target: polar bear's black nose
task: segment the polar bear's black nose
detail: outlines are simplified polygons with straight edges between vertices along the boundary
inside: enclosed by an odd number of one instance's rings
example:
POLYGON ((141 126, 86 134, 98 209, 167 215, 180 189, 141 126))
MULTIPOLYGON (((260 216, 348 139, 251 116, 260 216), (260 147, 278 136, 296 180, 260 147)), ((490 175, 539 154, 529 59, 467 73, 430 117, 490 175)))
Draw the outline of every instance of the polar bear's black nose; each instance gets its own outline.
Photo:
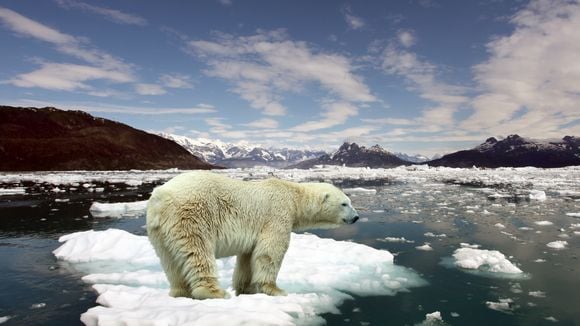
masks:
POLYGON ((359 218, 359 216, 357 215, 355 216, 354 216, 350 223, 351 224, 355 223, 359 218))

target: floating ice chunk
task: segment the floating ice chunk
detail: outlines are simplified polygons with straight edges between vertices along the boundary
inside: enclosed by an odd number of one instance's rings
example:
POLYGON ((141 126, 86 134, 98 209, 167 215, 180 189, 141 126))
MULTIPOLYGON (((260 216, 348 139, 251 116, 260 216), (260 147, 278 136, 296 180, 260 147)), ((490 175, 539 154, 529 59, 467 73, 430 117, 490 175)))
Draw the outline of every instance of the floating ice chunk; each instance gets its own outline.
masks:
POLYGON ((496 223, 494 226, 501 229, 505 228, 505 225, 504 225, 500 223, 496 223))
POLYGON ((542 221, 535 221, 534 224, 541 226, 548 226, 553 225, 553 222, 544 220, 542 221))
POLYGON ((456 312, 452 312, 450 313, 451 317, 452 317, 456 318, 460 316, 460 314, 456 312))
POLYGON ((15 187, 13 188, 0 188, 0 196, 3 195, 12 195, 25 194, 26 192, 26 188, 24 187, 15 187))
POLYGON ((433 249, 430 245, 429 243, 425 243, 424 245, 418 246, 416 248, 417 250, 426 251, 432 251, 433 249))
POLYGON ((400 238, 394 237, 386 237, 381 239, 376 239, 379 241, 386 242, 390 242, 397 243, 395 242, 406 243, 414 243, 414 241, 410 240, 405 239, 407 238, 401 237, 400 238))
POLYGON ((428 233, 424 233, 424 236, 427 237, 442 238, 447 237, 447 235, 442 233, 443 234, 435 234, 431 232, 426 232, 428 233))
POLYGON ((530 291, 528 294, 533 297, 541 298, 545 298, 546 297, 546 293, 542 291, 530 291))
POLYGON ((499 311, 505 313, 511 314, 514 308, 512 299, 506 298, 508 299, 499 299, 499 302, 495 302, 489 301, 486 302, 487 307, 493 310, 499 311))
POLYGON ((547 261, 544 259, 539 258, 539 259, 534 260, 534 262, 538 263, 542 263, 547 261))
POLYGON ((90 231, 74 233, 62 237, 58 240, 65 243, 53 252, 57 258, 74 263, 75 268, 87 274, 82 280, 92 283, 99 296, 97 302, 102 305, 90 309, 80 317, 85 324, 121 323, 136 324, 262 325, 320 324, 324 322, 317 315, 324 313, 338 313, 338 307, 343 301, 351 298, 348 292, 358 296, 371 295, 392 295, 426 283, 413 270, 393 265, 393 255, 387 251, 379 250, 360 244, 321 238, 310 234, 292 234, 291 243, 282 265, 278 278, 278 284, 290 294, 285 297, 272 297, 261 294, 234 296, 231 281, 236 259, 232 257, 217 260, 220 284, 231 294, 231 299, 199 300, 169 297, 167 281, 154 251, 146 236, 137 236, 121 230, 110 229, 105 231, 90 231))
POLYGON ((427 321, 432 321, 437 320, 442 321, 441 313, 438 311, 437 311, 430 313, 426 314, 425 319, 427 321))
POLYGON ((464 243, 460 243, 460 246, 463 248, 469 248, 476 249, 480 247, 480 245, 474 244, 464 243))
POLYGON ((559 320, 552 316, 548 316, 550 317, 545 317, 544 319, 551 322, 558 322, 559 320))
POLYGON ((580 212, 578 213, 566 213, 567 216, 576 217, 580 217, 580 212))
POLYGON ((557 249, 564 249, 567 247, 568 243, 567 241, 563 240, 557 240, 559 241, 554 241, 547 244, 546 246, 550 248, 557 249))
POLYGON ((453 257, 455 260, 455 265, 461 268, 475 270, 480 270, 493 273, 501 273, 516 274, 523 273, 523 271, 517 267, 506 258, 505 255, 498 251, 468 248, 459 248, 454 252, 453 257))
POLYGON ((376 194, 377 190, 375 189, 370 189, 359 187, 355 188, 345 188, 341 190, 346 194, 376 194))
POLYGON ((11 320, 11 316, 7 315, 9 316, 1 316, 0 319, 0 324, 3 323, 7 322, 10 318, 11 320))
POLYGON ((529 194, 529 198, 532 200, 535 200, 542 201, 546 200, 546 195, 544 191, 538 190, 531 190, 529 194))
POLYGON ((30 306, 30 309, 38 309, 46 307, 46 303, 35 303, 30 306))
POLYGON ((124 216, 136 216, 141 214, 145 212, 147 207, 147 201, 138 201, 136 202, 107 203, 94 202, 91 206, 89 210, 91 214, 95 217, 113 217, 120 218, 124 216))

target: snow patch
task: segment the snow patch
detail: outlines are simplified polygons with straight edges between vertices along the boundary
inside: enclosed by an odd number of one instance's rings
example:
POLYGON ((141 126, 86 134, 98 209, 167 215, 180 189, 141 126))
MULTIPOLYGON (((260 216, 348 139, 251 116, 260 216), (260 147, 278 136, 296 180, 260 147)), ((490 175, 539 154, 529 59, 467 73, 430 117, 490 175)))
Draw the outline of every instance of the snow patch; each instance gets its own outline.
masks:
POLYGON ((544 220, 542 221, 537 221, 533 223, 540 226, 548 226, 553 225, 553 222, 544 220))
POLYGON ((368 194, 373 195, 371 194, 376 194, 377 190, 375 189, 370 189, 359 187, 355 187, 357 188, 345 188, 341 190, 346 194, 368 194))

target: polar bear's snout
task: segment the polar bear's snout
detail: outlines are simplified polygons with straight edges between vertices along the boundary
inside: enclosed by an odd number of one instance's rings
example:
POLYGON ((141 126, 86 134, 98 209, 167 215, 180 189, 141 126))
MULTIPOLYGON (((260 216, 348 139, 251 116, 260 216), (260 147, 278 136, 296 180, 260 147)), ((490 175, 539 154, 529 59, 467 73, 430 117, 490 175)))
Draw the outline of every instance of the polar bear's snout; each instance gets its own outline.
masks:
POLYGON ((350 213, 348 218, 344 218, 343 221, 347 224, 352 224, 356 222, 359 218, 359 216, 357 212, 354 208, 350 207, 351 212, 350 213))

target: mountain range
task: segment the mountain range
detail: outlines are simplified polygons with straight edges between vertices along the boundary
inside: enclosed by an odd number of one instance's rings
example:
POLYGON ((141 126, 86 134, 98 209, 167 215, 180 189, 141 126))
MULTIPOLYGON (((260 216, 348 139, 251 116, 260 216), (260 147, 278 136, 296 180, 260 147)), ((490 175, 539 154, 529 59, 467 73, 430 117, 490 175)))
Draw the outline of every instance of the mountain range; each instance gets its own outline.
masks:
POLYGON ((160 133, 159 135, 175 142, 180 145, 194 155, 201 158, 210 163, 231 168, 241 168, 257 166, 268 166, 280 168, 285 167, 306 160, 318 157, 327 153, 320 150, 306 150, 282 148, 265 148, 260 146, 241 143, 228 143, 217 140, 211 140, 202 138, 194 139, 188 137, 175 135, 164 133, 160 133))
POLYGON ((345 141, 336 151, 330 153, 320 150, 308 150, 281 148, 269 148, 243 143, 238 144, 166 134, 156 135, 113 121, 93 116, 83 111, 67 111, 54 108, 23 108, 0 106, 0 171, 99 170, 154 169, 180 168, 185 169, 208 169, 222 167, 236 168, 263 165, 279 168, 308 168, 318 165, 340 165, 358 167, 385 168, 414 164, 467 168, 475 166, 484 168, 532 166, 546 168, 580 165, 580 137, 566 136, 561 139, 536 140, 512 134, 504 139, 490 138, 474 148, 445 155, 439 158, 430 160, 423 156, 411 156, 401 153, 392 153, 377 145, 367 147, 345 141))
POLYGON ((340 165, 352 167, 389 168, 404 165, 409 165, 413 163, 400 158, 394 154, 384 149, 377 144, 369 148, 353 143, 344 142, 338 150, 330 154, 326 154, 314 159, 307 160, 290 166, 290 168, 308 169, 316 165, 340 165))
POLYGON ((199 159, 172 141, 128 126, 118 122, 96 117, 82 111, 66 111, 50 107, 44 108, 29 108, 0 106, 0 171, 41 171, 64 170, 98 170, 163 169, 173 168, 188 169, 210 169, 216 167, 199 159))
POLYGON ((426 162, 429 166, 442 166, 464 168, 469 168, 474 166, 490 168, 505 167, 520 167, 529 166, 545 168, 551 168, 578 165, 580 165, 580 138, 572 136, 566 136, 561 139, 554 139, 538 140, 522 137, 518 135, 511 135, 501 140, 499 140, 493 137, 489 138, 483 143, 472 149, 460 151, 445 155, 438 159, 426 162))

